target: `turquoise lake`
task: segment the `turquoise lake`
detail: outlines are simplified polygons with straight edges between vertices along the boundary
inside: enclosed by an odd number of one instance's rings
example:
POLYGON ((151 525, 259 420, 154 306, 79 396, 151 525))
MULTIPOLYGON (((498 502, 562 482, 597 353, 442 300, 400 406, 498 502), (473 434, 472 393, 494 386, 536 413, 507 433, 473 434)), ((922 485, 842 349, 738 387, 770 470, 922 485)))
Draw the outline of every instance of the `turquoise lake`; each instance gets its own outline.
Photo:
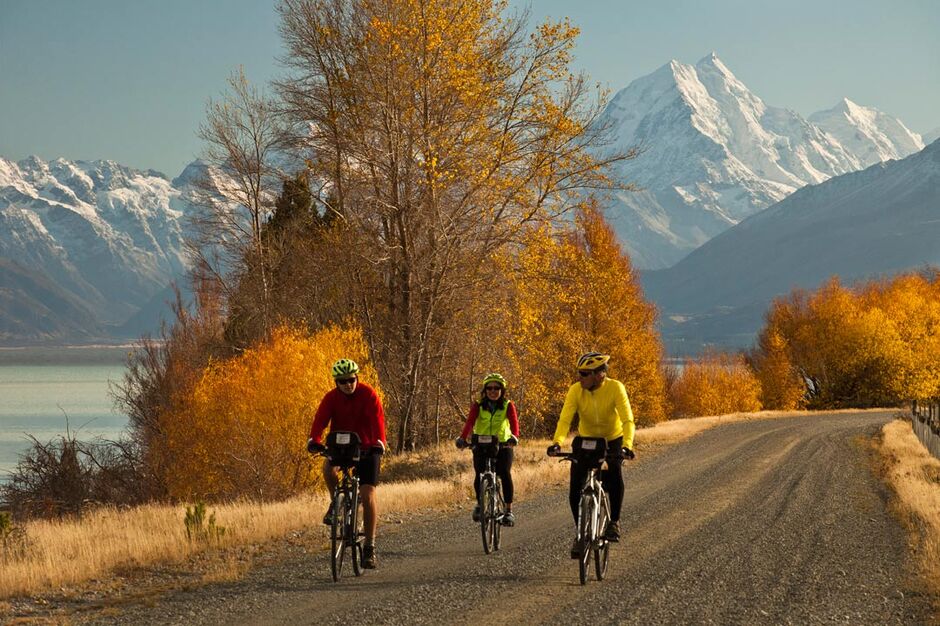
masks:
POLYGON ((67 428, 81 440, 90 440, 96 437, 116 438, 126 426, 127 418, 116 410, 110 392, 110 385, 121 380, 125 370, 124 364, 128 348, 60 348, 0 349, 0 481, 6 480, 8 472, 15 466, 19 457, 31 444, 26 435, 32 435, 44 443, 65 434, 67 428))

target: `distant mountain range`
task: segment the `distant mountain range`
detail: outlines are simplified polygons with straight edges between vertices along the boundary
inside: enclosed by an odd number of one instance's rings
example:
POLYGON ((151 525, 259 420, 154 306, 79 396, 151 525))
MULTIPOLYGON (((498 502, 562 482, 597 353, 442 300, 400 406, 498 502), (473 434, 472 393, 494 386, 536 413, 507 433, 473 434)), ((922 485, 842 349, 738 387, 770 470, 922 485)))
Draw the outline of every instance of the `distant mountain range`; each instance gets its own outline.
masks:
POLYGON ((693 352, 706 343, 743 346, 750 345, 772 298, 798 288, 813 289, 834 274, 846 283, 940 264, 940 140, 901 160, 876 164, 862 171, 846 174, 802 189, 710 240, 671 268, 643 273, 644 291, 661 309, 661 328, 668 347, 674 352, 693 352))
POLYGON ((19 162, 0 159, 0 343, 59 341, 87 341, 128 335, 120 328, 185 271, 187 265, 183 245, 185 216, 192 211, 190 180, 185 175, 172 182, 158 172, 133 170, 111 161, 70 161, 62 159, 47 162, 32 156, 19 162))
POLYGON ((637 159, 622 163, 615 177, 641 186, 642 192, 618 194, 609 216, 616 230, 638 268, 655 269, 668 267, 716 235, 803 187, 880 162, 904 157, 925 147, 922 138, 896 119, 874 109, 863 107, 845 99, 833 108, 805 118, 788 109, 770 107, 750 91, 713 53, 692 66, 674 60, 650 74, 638 79, 614 96, 603 116, 613 127, 616 148, 639 146, 645 150, 637 159))
MULTIPOLYGON (((663 333, 671 341, 749 344, 771 297, 795 286, 811 287, 835 272, 850 279, 940 262, 936 144, 924 149, 924 139, 893 117, 847 100, 806 118, 786 109, 769 107, 734 76, 714 53, 692 66, 672 61, 617 93, 603 114, 614 130, 615 148, 643 147, 641 156, 620 165, 614 175, 643 189, 618 194, 608 216, 637 268, 658 270, 643 275, 648 294, 662 310, 663 333)), ((184 244, 186 217, 194 211, 194 180, 206 171, 198 160, 172 181, 159 172, 134 170, 110 161, 46 161, 33 157, 15 162, 0 157, 0 344, 82 342, 128 338, 155 331, 173 293, 168 285, 186 271, 184 244)), ((937 139, 940 127, 923 137, 937 139)))

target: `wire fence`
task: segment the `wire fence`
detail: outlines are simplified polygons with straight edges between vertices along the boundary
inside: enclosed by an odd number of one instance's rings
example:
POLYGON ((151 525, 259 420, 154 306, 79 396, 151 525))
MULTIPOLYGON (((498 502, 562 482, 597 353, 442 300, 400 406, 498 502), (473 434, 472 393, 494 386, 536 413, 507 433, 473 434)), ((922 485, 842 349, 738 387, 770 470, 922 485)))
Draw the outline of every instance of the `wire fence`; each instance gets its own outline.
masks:
POLYGON ((912 401, 913 430, 923 444, 931 453, 934 457, 940 459, 940 401, 934 400, 930 401, 912 401))

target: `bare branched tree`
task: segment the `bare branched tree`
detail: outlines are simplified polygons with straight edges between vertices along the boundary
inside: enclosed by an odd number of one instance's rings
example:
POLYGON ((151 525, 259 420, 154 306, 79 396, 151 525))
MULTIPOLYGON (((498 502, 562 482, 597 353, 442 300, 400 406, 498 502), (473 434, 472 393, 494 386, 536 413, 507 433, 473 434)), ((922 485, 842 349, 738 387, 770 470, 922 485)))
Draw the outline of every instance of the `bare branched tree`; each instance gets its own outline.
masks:
POLYGON ((607 130, 600 121, 607 97, 568 69, 576 30, 566 22, 542 24, 529 36, 526 15, 505 17, 505 3, 488 0, 463 1, 283 0, 279 7, 287 52, 283 60, 292 75, 276 84, 301 144, 312 155, 308 161, 312 179, 324 181, 320 203, 345 224, 331 278, 341 280, 357 304, 355 314, 364 327, 396 420, 399 450, 412 446, 454 394, 453 366, 468 359, 460 344, 460 334, 481 332, 465 313, 499 283, 499 274, 491 266, 491 256, 512 243, 520 228, 533 221, 561 219, 584 198, 584 192, 615 187, 604 173, 607 166, 635 155, 633 151, 602 154, 607 130))
POLYGON ((205 143, 203 176, 198 180, 195 202, 201 209, 193 219, 195 236, 190 247, 203 273, 202 279, 215 278, 229 296, 229 306, 237 306, 237 300, 230 297, 239 288, 245 292, 247 285, 256 286, 252 295, 259 306, 249 309, 261 319, 255 320, 263 333, 270 329, 270 306, 272 286, 267 251, 262 233, 264 224, 270 217, 284 177, 280 165, 284 158, 285 134, 277 103, 249 83, 242 69, 229 77, 229 91, 218 101, 210 101, 207 108, 207 118, 198 133, 205 143))

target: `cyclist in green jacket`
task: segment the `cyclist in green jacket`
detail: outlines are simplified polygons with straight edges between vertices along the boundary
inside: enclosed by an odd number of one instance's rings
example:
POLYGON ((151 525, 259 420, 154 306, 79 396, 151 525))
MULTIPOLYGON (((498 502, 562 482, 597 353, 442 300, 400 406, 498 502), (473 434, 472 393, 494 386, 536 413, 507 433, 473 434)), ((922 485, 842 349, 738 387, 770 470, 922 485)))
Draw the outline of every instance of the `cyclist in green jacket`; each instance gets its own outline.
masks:
MULTIPOLYGON (((568 434, 574 415, 579 415, 578 435, 585 437, 605 438, 609 454, 621 451, 624 457, 630 459, 636 458, 633 451, 635 427, 633 414, 624 385, 619 381, 607 377, 609 356, 595 352, 583 354, 578 360, 577 367, 580 380, 569 387, 548 453, 557 452, 568 434)), ((621 459, 608 460, 607 469, 602 472, 602 484, 610 499, 611 511, 611 520, 605 532, 605 538, 613 543, 620 539, 620 518, 624 493, 621 459)), ((588 470, 572 462, 570 476, 569 503, 576 523, 581 488, 588 470)), ((578 558, 577 540, 572 549, 572 558, 578 558)))
MULTIPOLYGON (((479 435, 495 435, 501 443, 509 445, 500 448, 496 461, 496 472, 502 484, 506 510, 500 522, 508 527, 514 525, 514 516, 511 510, 514 492, 511 471, 513 456, 512 446, 518 444, 519 430, 518 416, 515 405, 505 397, 506 382, 503 376, 494 372, 484 377, 480 400, 473 403, 461 435, 456 441, 457 448, 464 448, 469 445, 467 440, 471 433, 479 435)), ((480 485, 479 474, 485 470, 485 457, 475 449, 473 457, 475 471, 474 488, 478 499, 480 485)), ((479 522, 480 508, 478 504, 473 511, 473 521, 479 522)))

